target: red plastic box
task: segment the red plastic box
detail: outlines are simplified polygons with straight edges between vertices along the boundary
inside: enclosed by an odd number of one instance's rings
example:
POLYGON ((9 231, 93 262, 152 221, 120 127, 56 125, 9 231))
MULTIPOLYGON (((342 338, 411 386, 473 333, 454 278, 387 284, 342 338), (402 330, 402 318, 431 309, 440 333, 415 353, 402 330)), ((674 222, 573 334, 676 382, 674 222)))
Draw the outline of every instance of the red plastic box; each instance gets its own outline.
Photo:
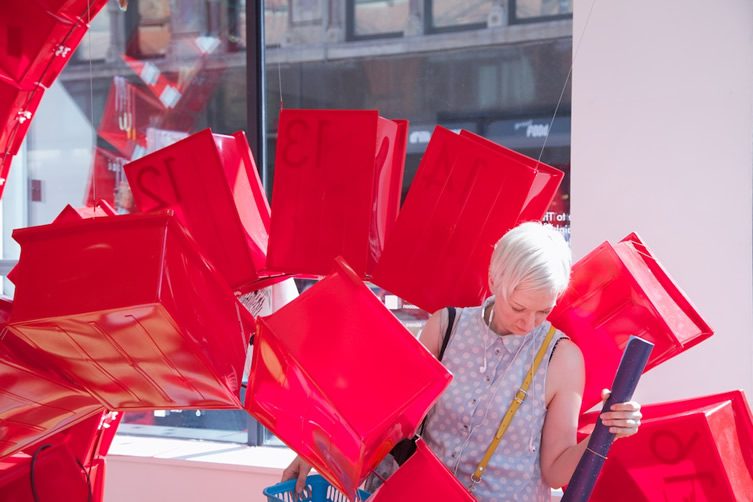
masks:
POLYGON ((336 487, 352 498, 358 486, 397 442, 414 434, 426 413, 450 382, 452 376, 410 333, 360 280, 354 271, 339 261, 335 272, 310 288, 276 313, 258 320, 246 407, 260 422, 309 462, 336 487))
POLYGON ((710 337, 714 333, 636 234, 630 234, 615 245, 605 242, 576 263, 573 267, 569 288, 559 300, 548 319, 559 329, 568 335, 580 348, 585 358, 586 378, 582 410, 586 410, 600 401, 600 390, 610 386, 625 345, 632 334, 656 344, 645 369, 648 370, 710 337))
POLYGON ((17 287, 8 335, 17 343, 39 353, 97 398, 109 410, 143 409, 240 408, 239 390, 246 350, 254 321, 200 254, 196 244, 169 213, 98 218, 15 230, 13 236, 21 245, 20 267, 23 272, 17 287))
POLYGON ((0 461, 0 502, 39 502, 50 500, 83 501, 89 500, 89 489, 85 472, 79 464, 73 454, 63 445, 47 447, 40 445, 37 450, 36 458, 25 454, 18 454, 7 458, 0 461))
POLYGON ((80 19, 70 19, 50 12, 33 0, 20 2, 0 2, 0 33, 5 34, 0 39, 0 73, 22 85, 31 85, 42 83, 46 88, 51 85, 67 63, 88 29, 88 25, 80 19))
POLYGON ((307 275, 325 275, 332 271, 334 258, 341 255, 363 279, 372 274, 396 218, 399 207, 405 156, 407 121, 384 119, 374 110, 302 110, 286 109, 280 112, 278 141, 276 149, 272 210, 275 216, 272 222, 267 266, 272 270, 307 275))
POLYGON ((416 452, 369 497, 369 502, 420 501, 471 502, 477 500, 473 496, 434 454, 422 440, 418 440, 416 452))
MULTIPOLYGON (((715 395, 680 401, 642 406, 642 426, 636 435, 617 441, 612 447, 590 500, 594 502, 651 502, 659 500, 678 501, 682 500, 724 502, 750 500, 753 495, 753 417, 744 395, 740 390, 715 395)), ((581 434, 590 432, 597 417, 591 412, 582 418, 581 434)))
MULTIPOLYGON (((45 91, 45 87, 40 84, 26 84, 20 85, 8 78, 0 74, 0 155, 4 156, 16 154, 24 138, 34 114, 45 91)), ((6 178, 10 163, 8 162, 3 178, 6 178)))
POLYGON ((31 0, 50 12, 56 16, 63 17, 73 20, 81 19, 89 23, 109 0, 31 0))
POLYGON ((488 267, 494 244, 508 230, 523 220, 541 220, 554 195, 564 174, 557 170, 464 131, 460 135, 437 126, 427 148, 393 231, 388 239, 373 279, 379 286, 430 312, 446 306, 477 306, 488 294, 488 267))
POLYGON ((270 222, 269 207, 244 132, 239 132, 232 136, 216 135, 207 129, 128 164, 124 168, 137 206, 142 212, 168 208, 174 210, 178 219, 197 241, 203 252, 235 291, 244 293, 270 283, 268 276, 262 273, 265 263, 270 222))
POLYGON ((41 372, 30 368, 10 354, 3 339, 0 344, 0 458, 13 454, 69 426, 101 413, 102 407, 92 396, 53 374, 41 372))

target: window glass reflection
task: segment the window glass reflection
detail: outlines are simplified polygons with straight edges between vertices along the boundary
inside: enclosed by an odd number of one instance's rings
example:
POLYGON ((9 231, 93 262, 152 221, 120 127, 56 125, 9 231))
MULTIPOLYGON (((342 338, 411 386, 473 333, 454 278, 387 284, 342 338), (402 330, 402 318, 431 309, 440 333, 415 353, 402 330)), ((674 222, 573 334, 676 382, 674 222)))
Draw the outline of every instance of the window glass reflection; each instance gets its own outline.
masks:
POLYGON ((521 19, 541 17, 558 16, 572 14, 573 10, 572 5, 572 0, 515 0, 515 14, 516 18, 521 19))
POLYGON ((492 5, 492 0, 432 0, 432 10, 433 26, 436 28, 443 28, 457 26, 485 24, 492 5))
POLYGON ((409 0, 355 0, 354 17, 355 15, 355 27, 354 31, 356 36, 364 36, 386 34, 395 34, 402 33, 406 28, 408 20, 409 8, 409 0))

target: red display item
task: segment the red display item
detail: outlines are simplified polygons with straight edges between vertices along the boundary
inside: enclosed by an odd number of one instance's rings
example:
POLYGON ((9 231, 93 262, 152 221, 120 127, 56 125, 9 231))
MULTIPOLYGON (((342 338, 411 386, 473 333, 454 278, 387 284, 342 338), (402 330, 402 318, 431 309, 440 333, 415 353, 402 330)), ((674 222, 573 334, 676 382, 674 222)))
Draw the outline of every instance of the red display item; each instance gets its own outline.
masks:
POLYGON ((239 389, 246 351, 254 321, 200 254, 194 241, 169 213, 100 218, 15 230, 13 236, 21 245, 20 267, 24 272, 17 286, 11 319, 6 337, 49 358, 54 366, 67 374, 111 410, 141 409, 240 408, 239 389))
POLYGON ((92 497, 91 502, 104 502, 104 491, 106 476, 106 458, 102 457, 103 458, 97 458, 88 469, 89 479, 89 484, 91 489, 92 497))
POLYGON ((197 241, 205 256, 210 260, 230 286, 237 292, 244 293, 269 283, 259 281, 268 278, 261 271, 265 265, 270 218, 268 204, 244 132, 239 132, 232 136, 214 135, 207 129, 126 165, 124 169, 133 193, 135 205, 143 212, 166 208, 174 210, 178 219, 197 241))
POLYGON ((339 259, 334 273, 316 284, 274 314, 258 319, 246 407, 259 421, 315 467, 327 480, 352 499, 359 484, 399 440, 412 437, 426 413, 450 382, 452 376, 410 333, 359 279, 355 272, 339 259), (395 368, 410 368, 410 371, 396 371, 395 368))
POLYGON ((636 234, 630 234, 615 245, 605 242, 573 265, 570 284, 550 315, 549 320, 559 329, 568 335, 580 348, 585 359, 586 377, 582 412, 600 402, 601 389, 609 387, 626 343, 631 335, 636 335, 655 344, 646 371, 708 338, 713 332, 636 234))
POLYGON ((54 15, 73 20, 80 19, 88 23, 95 17, 109 0, 30 0, 36 3, 54 15))
MULTIPOLYGON (((28 84, 20 85, 0 74, 0 156, 6 157, 16 155, 27 131, 33 116, 45 91, 45 87, 40 84, 28 84)), ((3 182, 0 186, 2 188, 7 178, 7 172, 10 167, 10 160, 8 159, 3 167, 3 182)))
POLYGON ((381 118, 376 110, 299 110, 285 109, 280 112, 278 141, 276 149, 271 233, 267 265, 272 270, 305 275, 326 275, 332 270, 334 257, 343 256, 362 279, 371 276, 380 257, 386 237, 392 229, 399 205, 403 172, 407 122, 381 118))
POLYGON ((0 39, 0 73, 22 85, 32 85, 40 82, 46 87, 50 86, 62 70, 81 41, 88 28, 87 24, 79 19, 72 20, 48 11, 33 0, 20 2, 0 1, 0 33, 8 34, 0 39))
POLYGON ((82 501, 89 501, 89 488, 85 471, 74 456, 65 446, 59 445, 53 446, 42 444, 35 451, 35 455, 18 454, 0 461, 0 502, 31 502, 51 500, 82 501))
POLYGON ((543 216, 550 207, 564 176, 564 172, 554 167, 495 143, 480 136, 465 130, 461 130, 459 135, 474 140, 480 145, 493 149, 510 162, 516 163, 534 169, 536 174, 519 217, 519 221, 536 221, 541 220, 543 216))
MULTIPOLYGON (((594 502, 652 502, 658 500, 676 501, 684 500, 720 502, 750 500, 753 493, 753 417, 744 395, 740 390, 715 395, 642 407, 642 425, 636 435, 618 441, 613 445, 590 500, 594 502)), ((585 434, 591 430, 596 419, 596 414, 590 413, 582 417, 580 433, 585 434)))
POLYGON ((115 434, 124 413, 103 411, 93 416, 44 439, 24 449, 23 453, 31 454, 42 444, 63 445, 88 469, 96 460, 107 455, 115 434))
MULTIPOLYGON (((70 205, 66 205, 59 215, 53 220, 52 224, 76 221, 80 221, 83 219, 97 217, 116 216, 116 211, 106 200, 100 199, 95 202, 90 206, 75 208, 70 205)), ((20 267, 17 265, 11 269, 6 277, 17 286, 20 274, 20 267)))
POLYGON ((417 501, 472 502, 476 500, 473 496, 434 454, 421 438, 416 443, 417 448, 415 453, 386 480, 369 498, 369 502, 417 501))
POLYGON ((93 397, 52 374, 42 374, 37 370, 31 369, 9 352, 4 336, 0 342, 0 458, 10 455, 67 427, 99 413, 102 407, 93 397))
MULTIPOLYGON (((2 330, 9 321, 12 309, 12 301, 10 298, 0 295, 0 333, 2 333, 2 330)), ((2 338, 0 335, 0 341, 2 338)))
POLYGON ((561 177, 554 176, 555 169, 542 165, 538 171, 529 165, 536 160, 521 161, 518 154, 513 154, 499 146, 489 147, 487 141, 465 132, 459 135, 441 127, 436 127, 396 223, 388 239, 373 279, 379 286, 428 311, 435 311, 448 305, 459 306, 478 305, 488 294, 488 266, 495 242, 508 230, 521 221, 524 215, 529 219, 540 219, 545 211, 544 202, 551 199, 551 190, 561 177))
POLYGON ((70 205, 66 205, 59 215, 53 220, 53 224, 57 223, 74 222, 97 217, 101 217, 116 216, 117 214, 114 208, 104 199, 98 199, 92 206, 88 206, 76 208, 70 205))

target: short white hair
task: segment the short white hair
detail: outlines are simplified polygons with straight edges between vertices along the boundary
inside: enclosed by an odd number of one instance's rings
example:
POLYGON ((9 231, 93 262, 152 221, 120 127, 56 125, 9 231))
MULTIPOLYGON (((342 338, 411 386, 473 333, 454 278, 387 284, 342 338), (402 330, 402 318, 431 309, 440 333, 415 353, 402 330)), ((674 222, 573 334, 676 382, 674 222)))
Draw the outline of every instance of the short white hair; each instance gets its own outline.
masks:
POLYGON ((496 244, 491 258, 489 272, 489 284, 493 293, 507 300, 514 291, 549 291, 557 298, 566 290, 569 280, 572 260, 570 248, 561 233, 551 226, 536 222, 525 222, 508 231, 496 244))

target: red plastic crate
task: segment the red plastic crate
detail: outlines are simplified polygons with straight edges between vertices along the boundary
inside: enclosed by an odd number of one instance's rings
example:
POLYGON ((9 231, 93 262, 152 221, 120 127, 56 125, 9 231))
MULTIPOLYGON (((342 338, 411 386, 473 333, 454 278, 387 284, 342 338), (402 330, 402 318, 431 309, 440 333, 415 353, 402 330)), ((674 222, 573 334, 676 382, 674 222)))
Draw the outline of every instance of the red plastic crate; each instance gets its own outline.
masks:
POLYGON ((89 490, 86 475, 71 452, 64 445, 58 445, 43 449, 40 449, 34 462, 32 475, 32 455, 19 454, 0 460, 0 502, 33 502, 51 500, 82 501, 88 500, 89 490), (34 492, 31 491, 34 484, 34 492))
MULTIPOLYGON (((658 500, 685 500, 719 502, 750 500, 753 493, 753 417, 744 395, 740 390, 681 401, 642 406, 642 426, 636 435, 618 441, 613 445, 590 500, 594 502, 652 502, 658 500)), ((582 417, 580 433, 585 434, 592 430, 597 415, 590 413, 582 417)))
POLYGON ((0 458, 10 455, 52 435, 63 429, 101 413, 102 407, 92 396, 56 375, 33 369, 21 361, 9 350, 4 337, 0 340, 0 458))
POLYGON ((376 110, 304 110, 284 109, 280 114, 276 152, 272 210, 275 216, 272 222, 267 265, 271 270, 306 275, 326 275, 332 270, 334 257, 342 256, 362 278, 370 276, 379 260, 386 238, 393 226, 399 207, 406 143, 407 121, 391 120, 380 117, 376 110))
POLYGON ((276 313, 258 320, 246 406, 250 413, 299 454, 313 464, 319 472, 341 491, 352 498, 358 486, 394 445, 402 439, 412 437, 426 413, 450 382, 452 376, 410 333, 361 281, 354 271, 339 261, 335 272, 313 286, 276 313), (411 368, 400 372, 395 368, 411 368))
POLYGON ((33 0, 20 2, 0 2, 0 32, 7 35, 0 38, 0 73, 22 85, 40 83, 47 87, 52 84, 69 60, 88 29, 88 25, 81 20, 63 17, 51 12, 33 0))
POLYGON ((109 0, 29 0, 36 3, 42 8, 57 16, 73 20, 81 19, 85 22, 90 22, 106 4, 109 0))
POLYGON ((253 329, 253 320, 200 254, 196 244, 169 213, 98 218, 16 230, 13 235, 22 248, 19 265, 23 271, 18 284, 7 336, 30 351, 37 351, 111 410, 141 409, 240 408, 239 389, 248 340, 253 329))
POLYGON ((218 135, 207 129, 128 164, 124 168, 138 208, 143 211, 169 208, 174 210, 178 219, 197 241, 203 252, 234 290, 242 294, 270 283, 270 278, 261 271, 265 266, 270 217, 268 204, 244 132, 239 132, 232 136, 218 135))
POLYGON ((524 220, 537 220, 542 218, 562 178, 562 172, 464 131, 459 135, 441 127, 436 127, 394 228, 387 242, 373 278, 374 283, 430 312, 446 306, 477 306, 488 294, 488 267, 494 244, 509 229, 524 220))
POLYGON ((418 440, 416 452, 372 494, 368 501, 373 502, 413 501, 472 502, 476 500, 473 496, 434 454, 423 440, 418 440))
POLYGON ((559 300, 548 319, 559 329, 571 337, 583 352, 586 369, 586 381, 583 399, 582 412, 600 401, 600 391, 610 385, 625 345, 632 334, 656 344, 646 366, 646 371, 699 343, 713 334, 711 329, 636 234, 630 234, 615 245, 605 242, 576 263, 573 267, 569 288, 559 300))
POLYGON ((90 467, 96 460, 107 455, 123 415, 121 412, 111 412, 103 410, 84 420, 62 430, 28 447, 24 448, 23 453, 31 455, 41 444, 63 445, 86 467, 90 467))
MULTIPOLYGON (((16 154, 24 138, 34 114, 45 91, 45 87, 40 84, 28 84, 20 85, 0 74, 0 157, 12 156, 16 154)), ((3 182, 0 187, 4 186, 11 159, 7 159, 3 168, 3 182)))

